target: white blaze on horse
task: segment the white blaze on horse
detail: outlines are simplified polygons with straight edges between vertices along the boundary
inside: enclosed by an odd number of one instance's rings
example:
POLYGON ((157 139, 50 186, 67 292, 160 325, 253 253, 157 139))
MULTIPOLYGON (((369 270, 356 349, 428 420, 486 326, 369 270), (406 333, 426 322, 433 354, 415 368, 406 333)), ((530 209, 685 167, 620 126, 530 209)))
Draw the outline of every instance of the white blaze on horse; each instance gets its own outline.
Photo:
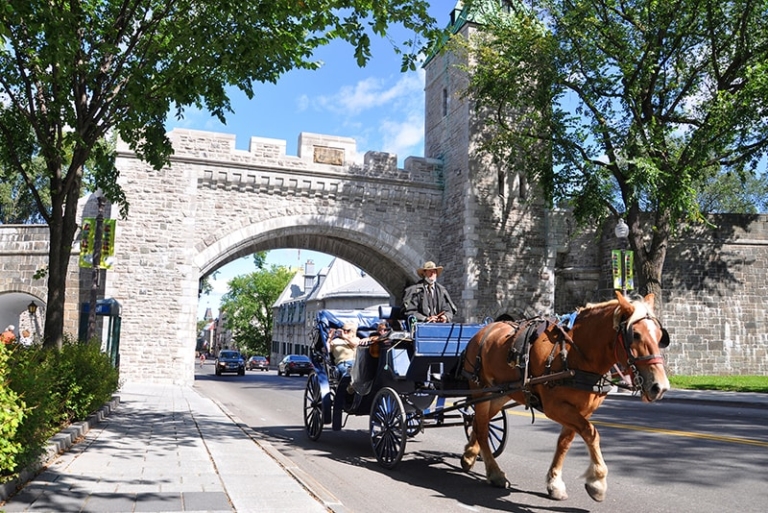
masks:
POLYGON ((594 501, 603 501, 607 490, 607 468, 602 456, 598 431, 588 419, 604 400, 610 385, 605 376, 615 364, 624 368, 632 381, 631 387, 640 393, 644 402, 658 401, 670 387, 660 349, 669 346, 669 336, 653 312, 653 294, 631 301, 618 292, 616 300, 587 306, 579 310, 570 328, 563 327, 560 323, 543 320, 520 323, 496 322, 486 326, 469 341, 464 362, 464 374, 469 377, 470 389, 479 390, 472 398, 491 396, 491 392, 481 390, 507 384, 520 383, 506 395, 476 402, 473 428, 461 460, 462 468, 468 473, 481 453, 489 484, 506 488, 507 478, 495 460, 488 443, 489 422, 510 400, 538 409, 562 426, 553 459, 546 478, 548 494, 553 499, 562 500, 567 498, 566 487, 562 477, 564 459, 576 434, 582 437, 588 448, 591 462, 585 474, 587 492, 594 501))

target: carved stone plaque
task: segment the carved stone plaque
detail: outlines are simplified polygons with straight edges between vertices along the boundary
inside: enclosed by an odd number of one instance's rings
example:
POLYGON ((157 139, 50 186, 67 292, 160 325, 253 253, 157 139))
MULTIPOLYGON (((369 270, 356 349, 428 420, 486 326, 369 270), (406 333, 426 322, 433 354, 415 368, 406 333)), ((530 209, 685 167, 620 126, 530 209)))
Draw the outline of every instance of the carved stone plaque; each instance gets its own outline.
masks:
POLYGON ((339 166, 343 165, 344 159, 344 150, 336 148, 314 146, 314 163, 335 165, 339 166))

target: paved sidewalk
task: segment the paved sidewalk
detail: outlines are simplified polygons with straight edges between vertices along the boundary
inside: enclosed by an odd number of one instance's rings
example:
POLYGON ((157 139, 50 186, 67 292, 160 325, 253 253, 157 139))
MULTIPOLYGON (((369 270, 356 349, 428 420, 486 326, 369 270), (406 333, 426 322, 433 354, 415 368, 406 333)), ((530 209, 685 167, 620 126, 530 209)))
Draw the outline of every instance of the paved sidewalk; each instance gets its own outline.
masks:
POLYGON ((52 461, 46 469, 0 507, 0 511, 71 512, 169 512, 192 511, 223 512, 326 512, 334 510, 334 497, 294 467, 267 443, 255 441, 220 407, 191 388, 171 385, 127 385, 119 391, 120 405, 100 422, 94 424, 83 440, 52 461))

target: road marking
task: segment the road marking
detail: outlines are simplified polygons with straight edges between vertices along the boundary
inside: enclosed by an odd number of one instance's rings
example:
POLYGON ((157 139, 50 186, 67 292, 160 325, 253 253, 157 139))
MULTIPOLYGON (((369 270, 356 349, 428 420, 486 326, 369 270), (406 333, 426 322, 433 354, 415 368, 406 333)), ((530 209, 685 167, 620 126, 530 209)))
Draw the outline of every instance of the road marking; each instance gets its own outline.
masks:
MULTIPOLYGON (((590 420, 594 425, 620 429, 630 430, 683 437, 746 445, 762 447, 768 448, 768 442, 746 438, 726 436, 686 431, 674 430, 608 422, 596 420, 590 420)), ((513 415, 531 417, 531 412, 513 411, 507 410, 507 415, 513 415)), ((541 414, 545 419, 554 422, 545 415, 541 414)))

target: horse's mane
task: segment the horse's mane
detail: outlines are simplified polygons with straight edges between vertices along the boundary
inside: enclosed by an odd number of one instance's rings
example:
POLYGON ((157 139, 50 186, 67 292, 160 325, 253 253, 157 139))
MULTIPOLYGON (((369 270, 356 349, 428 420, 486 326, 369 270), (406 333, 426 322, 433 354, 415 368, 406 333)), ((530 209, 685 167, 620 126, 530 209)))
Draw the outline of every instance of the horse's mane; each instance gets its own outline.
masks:
MULTIPOLYGON (((635 324, 633 323, 640 319, 649 316, 653 316, 653 311, 640 295, 629 298, 630 303, 635 307, 633 313, 627 321, 628 325, 635 324)), ((610 300, 598 303, 587 303, 584 307, 577 309, 577 312, 619 305, 617 299, 610 300)), ((614 313, 614 328, 617 330, 621 322, 620 313, 618 307, 614 313)))

